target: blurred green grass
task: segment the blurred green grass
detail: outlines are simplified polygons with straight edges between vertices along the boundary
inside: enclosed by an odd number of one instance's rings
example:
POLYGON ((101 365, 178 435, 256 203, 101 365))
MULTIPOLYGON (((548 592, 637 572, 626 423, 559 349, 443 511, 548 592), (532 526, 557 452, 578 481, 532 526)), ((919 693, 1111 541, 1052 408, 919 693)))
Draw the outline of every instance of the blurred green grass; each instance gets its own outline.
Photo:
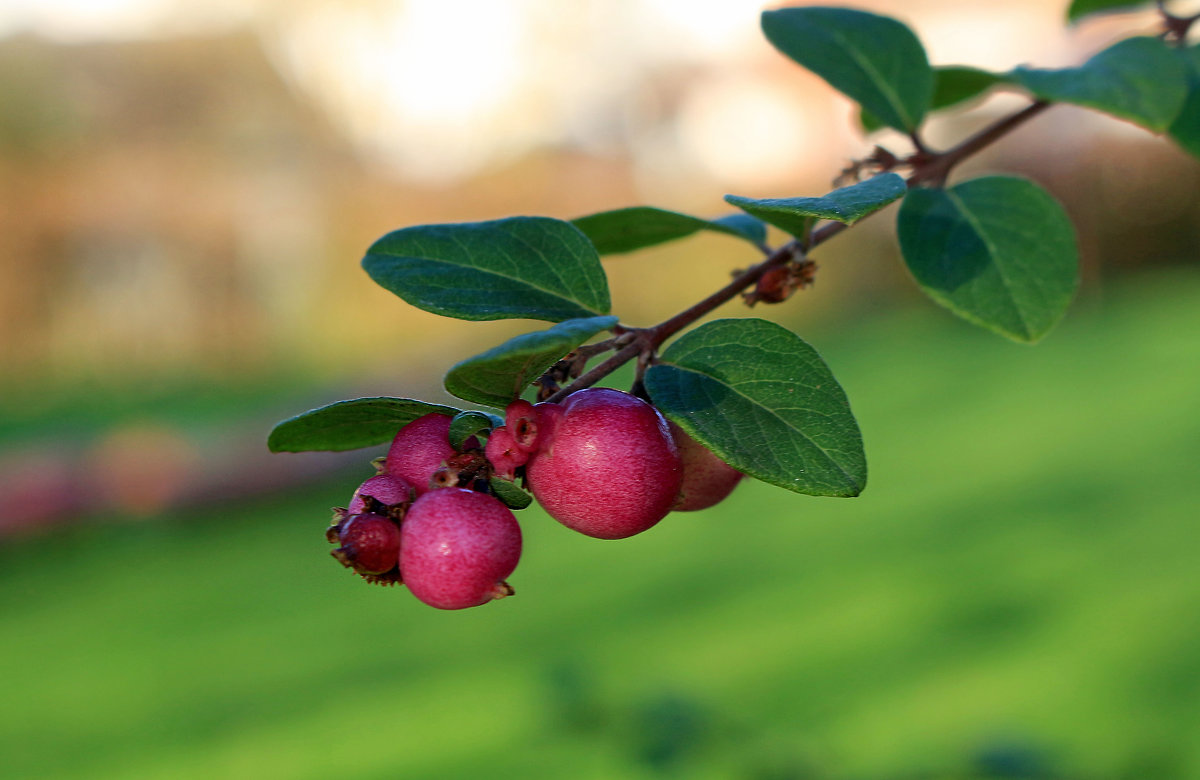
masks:
POLYGON ((871 467, 869 487, 859 500, 813 499, 750 483, 714 511, 670 517, 648 534, 618 543, 586 540, 531 509, 521 514, 527 544, 512 599, 455 614, 423 608, 401 589, 370 588, 333 563, 322 535, 328 506, 345 502, 353 484, 323 485, 266 501, 124 525, 85 527, 0 548, 0 662, 7 671, 0 715, 0 773, 7 777, 80 777, 729 778, 1200 777, 1200 512, 1200 358, 1200 277, 1179 270, 1090 299, 1034 350, 1002 341, 930 309, 806 333, 842 380, 862 425, 871 467))

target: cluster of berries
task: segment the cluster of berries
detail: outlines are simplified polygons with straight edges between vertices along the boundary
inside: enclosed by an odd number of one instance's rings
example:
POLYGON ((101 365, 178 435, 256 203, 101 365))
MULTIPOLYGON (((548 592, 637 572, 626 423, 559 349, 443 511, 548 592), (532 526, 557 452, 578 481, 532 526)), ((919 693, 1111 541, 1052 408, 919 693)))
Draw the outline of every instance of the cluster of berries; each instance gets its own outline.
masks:
POLYGON ((390 584, 403 582, 418 599, 436 608, 457 609, 479 605, 514 592, 505 580, 516 567, 521 551, 521 530, 511 510, 490 492, 490 479, 521 480, 549 515, 568 527, 598 539, 622 539, 647 530, 672 511, 699 510, 716 504, 732 491, 743 475, 716 457, 640 398, 615 389, 579 390, 560 404, 518 400, 507 406, 505 423, 491 430, 484 447, 472 436, 457 451, 449 440, 450 416, 433 413, 419 418, 399 430, 377 474, 358 487, 348 507, 338 510, 326 537, 338 546, 332 555, 371 582, 390 584))

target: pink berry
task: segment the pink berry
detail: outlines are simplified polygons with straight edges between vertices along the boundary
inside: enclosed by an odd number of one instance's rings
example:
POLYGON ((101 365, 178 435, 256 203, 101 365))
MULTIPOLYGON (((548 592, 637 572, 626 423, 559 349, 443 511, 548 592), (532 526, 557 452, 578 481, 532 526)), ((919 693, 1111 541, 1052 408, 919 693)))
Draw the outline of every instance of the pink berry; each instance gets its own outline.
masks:
POLYGON ((351 515, 360 514, 368 509, 366 498, 373 498, 381 504, 388 508, 403 504, 411 500, 413 496, 413 490, 407 481, 398 476, 384 473, 371 477, 362 483, 353 495, 346 512, 351 515))
POLYGON ((389 518, 373 513, 350 515, 337 528, 336 537, 341 546, 331 552, 343 565, 365 575, 379 575, 388 572, 396 567, 399 561, 401 538, 400 528, 389 518))
POLYGON ((509 404, 506 410, 506 420, 505 424, 516 445, 522 452, 529 454, 537 449, 539 435, 538 412, 535 406, 526 400, 519 399, 509 404))
POLYGON ((690 511, 708 508, 718 503, 728 496, 744 475, 721 460, 713 453, 694 439, 673 422, 668 421, 670 431, 678 450, 683 468, 683 478, 677 501, 673 508, 676 511, 690 511))
POLYGON ((526 451, 521 449, 507 426, 499 426, 492 431, 488 439, 485 451, 486 458, 492 465, 496 475, 504 479, 511 480, 515 477, 515 469, 525 464, 529 457, 526 451))
POLYGON ((461 488, 445 488, 427 493, 414 502, 401 526, 400 571, 404 582, 419 600, 440 609, 460 609, 479 605, 511 594, 512 590, 504 580, 513 572, 519 560, 522 544, 520 528, 513 513, 493 496, 461 488))
POLYGON ((435 471, 456 454, 448 439, 451 416, 433 412, 416 419, 403 427, 395 436, 387 454, 383 472, 402 478, 410 484, 418 497, 430 490, 430 481, 435 471))
MULTIPOLYGON (((564 401, 557 423, 548 431, 543 425, 538 450, 526 466, 527 482, 536 499, 551 516, 565 525, 587 535, 604 539, 625 538, 649 529, 669 512, 679 492, 682 476, 681 462, 664 418, 655 408, 631 394, 606 388, 581 390, 564 401)), ((545 419, 553 420, 556 413, 546 412, 545 419)))

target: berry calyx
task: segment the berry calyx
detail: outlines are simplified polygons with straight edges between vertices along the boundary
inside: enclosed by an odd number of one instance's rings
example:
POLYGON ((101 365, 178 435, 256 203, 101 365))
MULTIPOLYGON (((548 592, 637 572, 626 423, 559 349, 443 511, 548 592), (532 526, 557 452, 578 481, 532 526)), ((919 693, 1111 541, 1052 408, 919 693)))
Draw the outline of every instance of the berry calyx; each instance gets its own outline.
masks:
POLYGON ((679 493, 682 477, 681 461, 664 418, 653 406, 628 393, 606 388, 588 388, 568 397, 558 412, 542 411, 539 403, 541 430, 538 450, 526 465, 527 484, 540 504, 552 517, 570 528, 598 539, 626 538, 651 528, 669 512, 679 493), (554 421, 551 428, 545 426, 545 421, 554 421))
POLYGON ((519 562, 522 544, 520 528, 513 513, 493 496, 461 488, 446 488, 426 493, 413 503, 400 530, 400 573, 406 585, 420 601, 440 609, 460 609, 480 605, 512 594, 513 590, 505 581, 519 562))
POLYGON ((495 475, 506 480, 513 480, 515 476, 515 470, 521 466, 525 465, 529 456, 527 451, 521 448, 507 426, 500 426, 492 430, 487 442, 485 450, 486 459, 492 464, 495 475))
POLYGON ((330 553, 343 565, 363 575, 382 575, 396 568, 399 561, 401 538, 400 528, 389 518, 372 512, 347 516, 327 534, 332 537, 336 532, 336 540, 341 545, 330 553))
POLYGON ((538 412, 535 406, 528 401, 519 399, 507 405, 505 426, 508 430, 517 448, 529 455, 537 449, 539 436, 538 412))
POLYGON ((673 422, 668 421, 670 431, 679 453, 683 470, 683 477, 680 490, 673 511, 693 511, 708 508, 725 499, 740 482, 744 474, 728 465, 673 422))

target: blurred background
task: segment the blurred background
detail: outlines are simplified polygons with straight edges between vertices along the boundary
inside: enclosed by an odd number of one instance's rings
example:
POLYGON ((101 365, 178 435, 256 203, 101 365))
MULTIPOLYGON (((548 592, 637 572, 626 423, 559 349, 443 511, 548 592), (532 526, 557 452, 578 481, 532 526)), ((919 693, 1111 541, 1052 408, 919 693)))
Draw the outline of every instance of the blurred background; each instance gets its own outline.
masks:
MULTIPOLYGON (((514 598, 463 613, 435 613, 400 590, 366 586, 330 559, 322 531, 380 453, 268 455, 264 437, 277 420, 341 398, 386 394, 446 402, 439 378, 453 363, 539 325, 527 322, 459 323, 415 310, 371 283, 357 263, 371 241, 399 226, 536 214, 566 218, 637 203, 719 217, 725 192, 756 197, 823 194, 846 164, 879 143, 903 153, 903 138, 862 135, 851 104, 773 51, 757 31, 761 2, 676 0, 298 0, 0 0, 0 662, 8 671, 0 714, 0 775, 22 777, 780 778, 1200 778, 1200 540, 1200 367, 1193 336, 1200 327, 1200 165, 1166 140, 1102 116, 1057 106, 963 168, 1032 176, 1063 201, 1079 229, 1085 284, 1065 322, 1036 349, 1003 342, 923 301, 899 260, 890 217, 878 216, 820 249, 817 287, 755 314, 786 322, 820 351, 846 389, 865 434, 872 484, 859 500, 816 499, 748 483, 712 511, 669 517, 650 533, 616 544, 582 538, 533 509, 520 513, 527 543, 514 598)), ((1065 2, 962 3, 955 0, 861 0, 856 6, 900 17, 915 28, 936 64, 1069 66, 1124 35, 1155 31, 1153 12, 1105 16, 1065 28, 1065 2)), ((651 325, 708 293, 756 257, 743 243, 713 235, 606 261, 616 312, 626 324, 651 325)), ((948 145, 1024 101, 1004 93, 930 123, 932 144, 948 145)), ((716 316, 748 314, 732 303, 716 316)))

